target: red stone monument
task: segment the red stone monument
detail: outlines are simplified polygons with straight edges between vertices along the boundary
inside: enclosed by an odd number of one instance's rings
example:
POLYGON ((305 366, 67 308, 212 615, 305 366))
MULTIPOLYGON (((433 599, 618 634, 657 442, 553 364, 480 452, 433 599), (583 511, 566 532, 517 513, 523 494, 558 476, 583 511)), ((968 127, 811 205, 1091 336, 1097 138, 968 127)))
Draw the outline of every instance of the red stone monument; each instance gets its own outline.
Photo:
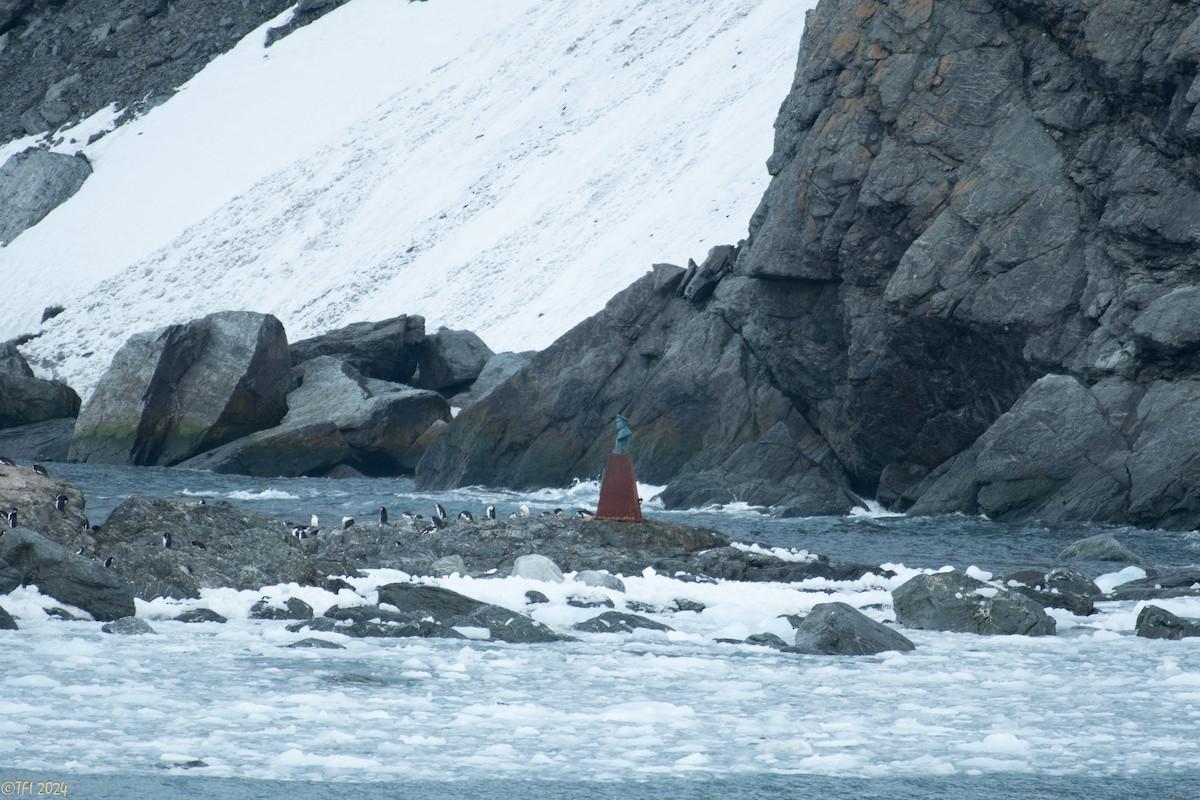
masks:
POLYGON ((628 426, 628 420, 619 414, 616 419, 618 428, 618 433, 614 452, 609 454, 602 479, 600 494, 595 519, 638 522, 644 521, 641 512, 632 457, 628 451, 628 444, 633 434, 628 426))

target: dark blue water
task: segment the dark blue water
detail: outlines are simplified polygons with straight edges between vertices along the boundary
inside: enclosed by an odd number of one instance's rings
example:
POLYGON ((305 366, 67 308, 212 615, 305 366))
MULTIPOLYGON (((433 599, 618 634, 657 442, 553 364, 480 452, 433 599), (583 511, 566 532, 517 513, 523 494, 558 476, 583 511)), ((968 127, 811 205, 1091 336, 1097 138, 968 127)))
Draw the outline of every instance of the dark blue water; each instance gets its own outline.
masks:
MULTIPOLYGON (((531 781, 516 779, 366 783, 315 783, 160 775, 40 774, 15 771, 0 777, 1 781, 32 781, 32 791, 12 792, 9 797, 36 797, 37 781, 61 781, 67 785, 67 797, 79 800, 210 800, 265 800, 270 797, 291 800, 329 800, 336 797, 357 800, 446 800, 457 798, 500 800, 755 800, 786 798, 793 800, 1116 800, 1195 800, 1200 782, 1200 771, 1162 776, 1143 775, 1114 777, 1038 776, 1004 773, 969 776, 924 776, 870 779, 799 775, 760 775, 700 780, 681 778, 611 783, 599 782, 531 781)), ((0 790, 17 785, 21 791, 26 785, 3 783, 0 790)))
MULTIPOLYGON (((804 549, 837 560, 871 564, 900 563, 910 567, 976 566, 997 574, 1023 568, 1047 569, 1058 564, 1057 555, 1073 541, 1102 532, 1112 533, 1162 572, 1200 565, 1200 534, 1081 524, 1071 525, 1004 524, 962 516, 923 518, 863 516, 781 519, 753 511, 668 512, 648 503, 644 506, 647 517, 713 528, 737 541, 804 549)), ((56 464, 53 471, 84 491, 90 521, 99 523, 125 498, 137 494, 214 502, 223 501, 288 521, 306 523, 314 512, 329 525, 349 516, 372 521, 383 505, 394 515, 405 509, 429 516, 436 501, 452 512, 466 508, 478 514, 491 503, 502 517, 526 503, 534 513, 561 507, 569 512, 578 506, 595 505, 595 487, 520 493, 475 487, 432 494, 417 492, 411 479, 372 479, 254 478, 175 469, 56 464)), ((1094 576, 1121 568, 1113 564, 1074 564, 1094 576)))

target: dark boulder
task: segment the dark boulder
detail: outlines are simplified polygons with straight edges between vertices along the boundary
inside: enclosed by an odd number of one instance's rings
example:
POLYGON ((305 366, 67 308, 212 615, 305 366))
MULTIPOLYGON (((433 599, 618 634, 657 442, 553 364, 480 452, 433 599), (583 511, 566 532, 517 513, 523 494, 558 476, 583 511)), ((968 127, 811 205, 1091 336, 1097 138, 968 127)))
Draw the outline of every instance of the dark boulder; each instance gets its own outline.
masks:
POLYGON ((1139 612, 1135 625, 1135 632, 1137 636, 1146 638, 1176 640, 1191 637, 1200 637, 1200 624, 1183 618, 1154 605, 1147 605, 1139 612))
POLYGON ((15 620, 4 608, 0 607, 0 630, 17 630, 18 626, 15 620))
POLYGON ((999 576, 996 580, 1010 590, 1030 598, 1045 608, 1061 608, 1080 616, 1086 616, 1097 613, 1093 602, 1103 594, 1095 582, 1082 573, 1072 570, 1057 568, 1046 574, 1036 572, 1028 575, 1020 574, 1008 576, 999 576))
POLYGON ((110 572, 129 582, 138 596, 148 600, 159 596, 181 598, 199 598, 201 588, 225 587, 250 590, 281 583, 317 584, 324 575, 302 549, 303 542, 297 540, 283 522, 249 511, 222 504, 202 504, 136 496, 121 502, 96 533, 90 548, 98 559, 113 558, 110 572), (170 547, 164 546, 164 534, 171 534, 170 547))
POLYGON ((175 617, 174 621, 189 623, 195 623, 208 622, 223 623, 227 622, 227 618, 220 614, 208 608, 198 608, 183 612, 175 617))
POLYGON ((893 629, 871 619, 853 607, 843 602, 819 603, 797 626, 794 645, 789 651, 810 654, 837 655, 872 655, 888 651, 911 651, 916 647, 909 639, 893 629))
POLYGON ((76 193, 92 171, 90 163, 81 155, 68 155, 30 148, 9 158, 0 165, 0 244, 9 243, 22 232, 36 224, 55 208, 76 193))
POLYGON ((1145 600, 1200 596, 1200 569, 1191 569, 1183 571, 1134 580, 1119 585, 1109 592, 1105 599, 1120 600, 1145 600))
POLYGON ((345 649, 344 645, 318 638, 308 637, 285 646, 292 648, 333 649, 345 649))
POLYGON ((249 614, 251 619, 274 620, 307 620, 315 617, 311 606, 298 598, 289 598, 281 606, 265 598, 258 601, 251 607, 249 614))
POLYGON ((45 422, 51 420, 76 417, 80 410, 80 398, 72 388, 59 381, 20 376, 11 374, 0 374, 0 427, 5 429, 45 422))
POLYGON ((113 362, 79 415, 69 455, 75 461, 145 465, 173 465, 199 453, 277 424, 287 411, 286 396, 293 386, 285 332, 275 317, 251 312, 220 312, 183 324, 132 336, 113 357, 113 362))
POLYGON ((964 632, 991 635, 1053 635, 1057 624, 1037 603, 1021 595, 1008 592, 957 571, 918 575, 891 592, 897 621, 907 627, 929 630, 964 632))
POLYGON ((294 342, 289 346, 291 363, 297 366, 320 356, 330 356, 348 364, 363 376, 393 383, 408 383, 417 368, 420 348, 425 339, 425 321, 421 316, 401 316, 380 321, 354 323, 319 336, 294 342))
POLYGON ((344 608, 335 606, 327 610, 322 616, 290 624, 287 629, 293 632, 309 630, 317 632, 334 632, 357 638, 435 638, 466 639, 450 626, 427 615, 392 611, 375 606, 359 606, 344 608))
POLYGON ((469 331, 441 328, 435 333, 427 336, 419 349, 419 373, 413 384, 418 387, 438 391, 448 395, 461 390, 476 380, 489 360, 495 355, 479 336, 469 331))
POLYGON ((442 587, 417 584, 393 583, 379 588, 379 602, 396 607, 400 612, 420 617, 428 616, 451 628, 487 628, 489 638, 496 641, 519 643, 552 642, 571 638, 559 635, 546 626, 533 620, 527 616, 501 607, 477 601, 442 587))
POLYGON ((461 409, 468 407, 487 396, 494 389, 527 364, 533 357, 535 351, 509 352, 498 353, 488 358, 481 371, 468 388, 450 397, 450 405, 461 409))
POLYGON ((1113 562, 1149 568, 1150 564, 1142 557, 1124 545, 1112 533, 1101 533, 1073 542, 1058 554, 1057 560, 1061 562, 1113 562))
POLYGON ((607 611, 597 616, 576 624, 572 626, 574 630, 593 633, 628 633, 640 629, 665 632, 673 630, 671 627, 639 615, 613 611, 607 611))
POLYGON ((876 566, 852 563, 832 563, 826 558, 817 556, 801 559, 783 559, 769 553, 755 552, 736 545, 711 547, 701 552, 661 559, 653 563, 659 573, 671 575, 689 575, 711 579, 720 579, 737 581, 794 583, 816 578, 834 581, 850 581, 857 580, 868 574, 888 575, 893 574, 876 566))
POLYGON ((19 573, 22 585, 36 585, 41 593, 86 611, 96 620, 113 620, 135 614, 134 595, 132 589, 113 572, 102 567, 100 563, 76 553, 34 531, 20 527, 5 530, 0 538, 0 564, 6 563, 19 573))
POLYGON ((341 464, 364 474, 381 475, 411 474, 424 450, 419 440, 433 423, 450 419, 448 402, 438 393, 363 377, 353 366, 332 356, 318 356, 299 365, 300 385, 287 396, 288 412, 279 425, 201 454, 180 464, 184 467, 265 476, 325 475, 341 464))

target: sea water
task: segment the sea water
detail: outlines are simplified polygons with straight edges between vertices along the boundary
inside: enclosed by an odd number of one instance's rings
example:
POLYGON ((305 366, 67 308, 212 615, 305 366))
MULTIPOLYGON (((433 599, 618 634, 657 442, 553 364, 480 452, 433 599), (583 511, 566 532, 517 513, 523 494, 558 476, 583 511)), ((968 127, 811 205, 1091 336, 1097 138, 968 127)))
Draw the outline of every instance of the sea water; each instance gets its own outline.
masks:
MULTIPOLYGON (((818 579, 797 584, 686 581, 652 572, 622 576, 626 592, 589 587, 572 578, 559 585, 509 577, 428 579, 478 599, 520 610, 562 632, 603 610, 568 604, 581 598, 662 612, 644 612, 673 631, 578 635, 577 642, 517 646, 484 640, 364 639, 318 633, 344 650, 287 648, 307 634, 286 631, 286 623, 249 619, 249 607, 260 598, 301 597, 319 614, 328 606, 374 603, 377 586, 410 577, 395 570, 366 571, 338 594, 289 584, 247 593, 218 588, 195 600, 138 602, 156 636, 103 635, 96 622, 52 620, 45 611, 60 604, 28 587, 0 599, 22 628, 0 636, 0 793, 67 782, 72 797, 453 797, 540 798, 605 797, 1196 797, 1200 776, 1200 638, 1169 643, 1131 635, 1141 602, 1105 602, 1090 618, 1052 609, 1059 631, 1054 637, 991 637, 902 629, 918 649, 869 657, 800 656, 728 641, 758 633, 791 634, 784 614, 805 613, 818 602, 846 601, 879 621, 890 621, 890 590, 922 571, 954 567, 985 578, 1023 567, 1050 568, 1066 543, 1097 532, 1111 532, 1162 570, 1200 564, 1200 535, 1088 526, 1003 525, 965 516, 922 519, 875 513, 836 518, 778 519, 746 506, 677 513, 663 510, 644 486, 646 516, 714 528, 747 545, 793 558, 816 552, 835 560, 886 565, 894 574, 838 583, 818 579), (228 616, 227 624, 173 622, 179 611, 203 606, 228 616), (703 604, 703 611, 667 612, 677 598, 703 604), (530 588, 548 595, 550 603, 526 606, 530 588)), ((52 471, 83 489, 92 522, 100 522, 125 497, 137 493, 229 503, 291 521, 374 519, 380 506, 429 514, 434 502, 459 510, 595 508, 595 484, 520 493, 478 489, 420 494, 408 480, 261 479, 177 470, 52 465, 52 471)), ((1081 565, 1107 586, 1145 574, 1117 563, 1081 565)), ((1177 614, 1200 618, 1200 598, 1156 601, 1177 614)))

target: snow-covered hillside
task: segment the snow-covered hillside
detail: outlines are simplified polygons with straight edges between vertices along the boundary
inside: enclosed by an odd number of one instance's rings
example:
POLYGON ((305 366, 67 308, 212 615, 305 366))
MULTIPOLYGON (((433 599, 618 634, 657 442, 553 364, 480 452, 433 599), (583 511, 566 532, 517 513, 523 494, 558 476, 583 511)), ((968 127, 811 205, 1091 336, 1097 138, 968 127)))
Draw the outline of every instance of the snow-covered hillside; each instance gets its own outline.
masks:
MULTIPOLYGON (((701 260, 712 245, 740 240, 766 185, 775 114, 790 86, 806 9, 815 3, 786 0, 624 0, 601 3, 355 0, 266 49, 265 26, 208 66, 167 103, 85 147, 86 134, 109 116, 87 122, 60 149, 85 151, 95 170, 78 194, 0 251, 8 294, 0 337, 45 331, 23 348, 36 369, 69 382, 86 397, 128 334, 231 307, 274 313, 295 340, 351 321, 423 314, 431 331, 442 325, 475 330, 496 350, 541 349, 658 261, 701 260), (63 315, 39 325, 44 306, 66 305, 63 315)), ((0 151, 2 159, 30 142, 17 142, 0 151)))

